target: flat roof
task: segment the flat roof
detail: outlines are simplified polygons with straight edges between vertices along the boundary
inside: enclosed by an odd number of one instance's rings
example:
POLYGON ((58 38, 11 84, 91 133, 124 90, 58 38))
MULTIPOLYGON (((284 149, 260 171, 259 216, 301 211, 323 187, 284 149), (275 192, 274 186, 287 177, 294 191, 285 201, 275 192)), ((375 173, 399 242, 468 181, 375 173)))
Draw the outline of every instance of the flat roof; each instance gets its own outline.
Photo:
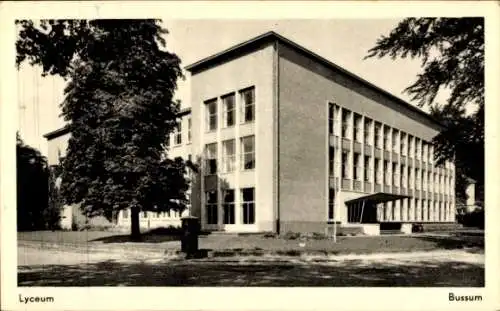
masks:
MULTIPOLYGON (((62 136, 70 132, 70 125, 67 125, 63 127, 47 133, 42 136, 48 140, 49 140, 62 136)), ((186 107, 188 108, 184 108, 179 111, 178 116, 181 117, 183 116, 191 113, 191 107, 186 107)))
POLYGON ((443 127, 445 126, 427 113, 385 90, 360 77, 313 52, 273 31, 270 31, 241 43, 233 46, 220 52, 202 59, 192 64, 185 67, 185 69, 191 72, 201 71, 210 67, 218 63, 226 61, 232 57, 236 57, 267 42, 272 42, 277 41, 293 49, 294 50, 306 55, 329 68, 338 71, 342 73, 372 90, 389 98, 404 107, 419 114, 436 125, 443 127))

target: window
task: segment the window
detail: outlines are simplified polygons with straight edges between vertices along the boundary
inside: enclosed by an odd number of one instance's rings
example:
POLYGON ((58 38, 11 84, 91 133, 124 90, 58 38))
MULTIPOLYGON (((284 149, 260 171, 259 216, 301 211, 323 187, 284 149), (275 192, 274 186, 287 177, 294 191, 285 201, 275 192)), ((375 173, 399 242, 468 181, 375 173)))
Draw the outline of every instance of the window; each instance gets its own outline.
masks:
POLYGON ((217 144, 215 143, 210 143, 212 144, 207 144, 205 148, 206 166, 205 171, 207 176, 208 175, 212 175, 217 173, 217 144))
POLYGON ((381 159, 376 159, 375 162, 375 168, 376 175, 375 177, 377 185, 382 183, 382 174, 381 159))
POLYGON ((422 190, 426 190, 427 188, 427 175, 423 169, 422 170, 422 190))
POLYGON ((399 153, 399 145, 400 147, 398 140, 398 131, 393 129, 392 134, 392 150, 397 153, 399 153))
POLYGON ((400 187, 406 187, 407 183, 406 180, 406 171, 404 167, 404 165, 400 165, 400 187))
POLYGON ((408 146, 409 150, 408 152, 408 156, 413 158, 414 156, 415 151, 414 138, 410 135, 408 135, 408 139, 409 141, 408 146))
POLYGON ((439 184, 438 175, 436 172, 434 175, 434 192, 438 192, 439 190, 439 184))
POLYGON ((372 122, 370 119, 366 118, 365 117, 364 124, 364 140, 365 144, 370 145, 371 145, 371 130, 372 122))
POLYGON ((206 205, 207 224, 217 224, 218 222, 218 218, 217 197, 217 192, 215 191, 207 191, 206 194, 206 200, 205 207, 206 205))
POLYGON ((329 176, 334 176, 335 166, 334 158, 335 156, 335 151, 334 147, 329 146, 329 176))
POLYGON ((147 218, 147 216, 148 218, 147 211, 143 211, 142 215, 144 217, 142 218, 147 218))
POLYGON ((242 190, 241 188, 242 200, 243 224, 254 224, 255 222, 255 203, 254 188, 243 188, 242 190))
POLYGON ((432 207, 431 207, 432 205, 430 200, 428 200, 427 203, 427 220, 431 220, 432 210, 431 212, 432 207))
POLYGON ((191 131, 192 129, 192 122, 191 117, 188 117, 187 120, 188 124, 187 141, 189 143, 191 143, 192 135, 191 131))
POLYGON ((415 154, 416 159, 420 159, 421 157, 421 140, 417 138, 415 138, 416 152, 416 156, 415 154))
POLYGON ((255 120, 255 89, 253 88, 249 88, 251 89, 244 90, 240 92, 241 97, 242 101, 242 114, 241 119, 242 123, 244 123, 251 122, 255 120))
POLYGON ((174 142, 177 146, 178 145, 182 144, 182 122, 178 120, 174 134, 174 142))
POLYGON ((389 162, 388 160, 384 160, 384 164, 383 169, 384 170, 385 182, 386 185, 390 185, 391 181, 391 176, 390 171, 389 162))
POLYGON ((414 172, 412 168, 410 167, 408 167, 408 178, 409 176, 408 184, 408 188, 409 188, 413 189, 414 185, 414 172))
POLYGON ((392 167, 393 181, 393 185, 397 186, 399 182, 399 175, 398 164, 396 163, 392 163, 392 167))
POLYGON ((350 111, 343 109, 342 112, 342 137, 345 138, 349 139, 351 138, 350 123, 350 111))
POLYGON ((128 209, 124 209, 123 211, 122 209, 122 215, 124 219, 127 219, 128 217, 128 209))
POLYGON ((349 178, 349 152, 347 151, 343 151, 342 154, 342 178, 346 179, 349 178))
POLYGON ((254 169, 255 167, 255 149, 254 136, 247 136, 249 137, 245 137, 241 138, 241 160, 242 168, 243 170, 247 170, 254 169))
POLYGON ((424 199, 422 199, 421 217, 421 220, 429 220, 427 219, 426 218, 427 214, 425 210, 426 210, 427 205, 426 204, 426 200, 424 199))
POLYGON ((223 172, 227 173, 231 172, 235 170, 236 157, 235 150, 235 141, 236 140, 233 139, 229 140, 223 141, 222 145, 223 151, 223 172))
POLYGON ((416 177, 415 184, 415 189, 420 189, 420 181, 421 183, 420 176, 420 171, 417 167, 417 169, 415 169, 415 179, 416 177))
POLYGON ((334 134, 334 127, 335 121, 334 123, 335 113, 335 106, 333 103, 329 103, 328 112, 328 126, 329 134, 332 135, 334 134))
POLYGON ((224 127, 229 127, 234 126, 235 122, 235 98, 234 93, 230 95, 225 96, 222 98, 223 110, 223 121, 224 127))
POLYGON ((235 203, 234 190, 232 189, 226 189, 224 192, 224 196, 223 211, 224 209, 223 222, 225 224, 235 224, 235 203))
POLYGON ((363 136, 362 127, 363 123, 362 125, 363 120, 361 116, 357 114, 354 114, 354 139, 358 142, 362 142, 362 134, 363 136))
POLYGON ((433 159, 434 161, 433 155, 434 147, 430 144, 428 148, 429 149, 428 154, 428 162, 432 164, 434 162, 433 159))
POLYGON ((406 155, 407 153, 406 138, 406 134, 401 132, 400 133, 400 147, 401 153, 402 155, 406 155))
POLYGON ((357 153, 354 153, 354 158, 353 175, 354 173, 353 179, 356 180, 361 180, 362 176, 361 178, 361 154, 357 153))
POLYGON ((328 220, 332 220, 334 219, 335 205, 335 190, 331 188, 329 188, 329 192, 328 211, 328 220))
POLYGON ((382 132, 382 126, 380 123, 376 122, 375 125, 375 146, 380 149, 382 149, 382 136, 381 138, 382 132))
POLYGON ((206 130, 209 131, 213 131, 217 129, 217 100, 215 99, 209 101, 205 103, 206 109, 206 130))
POLYGON ((383 136, 384 142, 384 146, 385 150, 391 150, 390 141, 390 128, 385 126, 384 127, 384 138, 383 136))
POLYGON ((422 141, 422 160, 426 162, 427 162, 428 158, 428 144, 422 141))
POLYGON ((428 191, 432 191, 433 186, 432 179, 432 174, 430 171, 428 174, 428 191))
POLYGON ((371 160, 370 156, 366 156, 365 154, 364 159, 364 179, 366 182, 370 182, 371 178, 371 160))

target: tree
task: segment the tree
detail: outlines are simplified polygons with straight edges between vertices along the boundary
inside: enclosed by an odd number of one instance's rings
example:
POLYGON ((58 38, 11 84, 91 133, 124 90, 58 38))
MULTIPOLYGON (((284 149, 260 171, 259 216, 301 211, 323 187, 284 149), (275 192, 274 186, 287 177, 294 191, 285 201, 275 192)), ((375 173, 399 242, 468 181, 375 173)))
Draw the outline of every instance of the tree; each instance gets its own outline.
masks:
POLYGON ((176 126, 179 104, 173 100, 178 78, 183 78, 179 58, 165 50, 165 40, 161 37, 168 32, 160 26, 158 20, 42 20, 39 25, 27 20, 16 22, 20 27, 17 45, 17 65, 28 59, 32 65, 42 65, 43 75, 58 75, 69 80, 65 92, 65 99, 61 105, 63 118, 70 124, 71 132, 66 156, 62 164, 62 175, 61 192, 66 204, 79 204, 84 214, 90 217, 100 215, 111 219, 121 210, 131 208, 131 235, 133 239, 140 239, 139 216, 140 211, 160 212, 172 209, 182 210, 187 203, 186 191, 189 185, 186 176, 186 163, 181 159, 167 159, 166 139, 176 126))
POLYGON ((49 186, 49 178, 47 162, 38 150, 27 145, 23 142, 19 134, 16 135, 17 171, 17 227, 18 231, 56 229, 59 220, 60 210, 49 205, 49 196, 48 192, 49 186))
POLYGON ((433 139, 438 165, 450 159, 455 161, 457 175, 462 175, 461 180, 465 181, 467 177, 475 180, 479 189, 479 196, 482 196, 484 183, 484 18, 406 18, 393 29, 388 36, 382 36, 376 42, 375 46, 369 50, 366 58, 388 56, 392 58, 420 58, 423 70, 417 77, 416 81, 405 90, 420 107, 426 105, 430 107, 432 116, 445 125, 445 129, 433 139), (442 92, 450 92, 446 103, 438 103, 435 98, 442 92))

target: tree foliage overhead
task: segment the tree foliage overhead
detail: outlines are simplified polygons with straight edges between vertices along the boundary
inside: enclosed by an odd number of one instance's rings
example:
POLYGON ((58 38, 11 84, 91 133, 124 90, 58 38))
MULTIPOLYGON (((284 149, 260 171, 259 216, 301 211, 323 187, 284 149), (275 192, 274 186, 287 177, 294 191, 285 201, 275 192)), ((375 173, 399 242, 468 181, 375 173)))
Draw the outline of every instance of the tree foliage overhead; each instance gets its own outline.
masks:
POLYGON ((427 105, 431 111, 431 115, 445 126, 444 130, 434 138, 433 142, 438 163, 442 163, 447 160, 454 160, 457 168, 457 174, 463 174, 463 181, 466 177, 474 179, 481 188, 484 183, 484 18, 405 18, 386 36, 381 36, 376 42, 375 46, 368 51, 367 57, 416 58, 421 60, 422 70, 414 83, 404 90, 421 107, 427 105), (440 92, 449 93, 446 103, 435 102, 440 92))
POLYGON ((111 219, 119 211, 126 208, 132 208, 132 235, 138 235, 138 212, 147 210, 161 212, 172 208, 181 209, 185 206, 188 183, 185 177, 186 165, 180 158, 172 160, 166 157, 166 139, 176 126, 179 104, 173 100, 178 78, 182 77, 179 57, 165 50, 165 42, 161 36, 166 33, 157 20, 45 20, 36 25, 33 21, 17 21, 20 27, 19 38, 16 44, 18 54, 17 61, 18 65, 27 59, 33 65, 41 65, 44 74, 58 75, 69 80, 65 92, 65 99, 61 105, 63 116, 71 128, 71 136, 66 156, 63 163, 61 192, 67 204, 80 203, 83 211, 89 216, 103 215, 111 219))

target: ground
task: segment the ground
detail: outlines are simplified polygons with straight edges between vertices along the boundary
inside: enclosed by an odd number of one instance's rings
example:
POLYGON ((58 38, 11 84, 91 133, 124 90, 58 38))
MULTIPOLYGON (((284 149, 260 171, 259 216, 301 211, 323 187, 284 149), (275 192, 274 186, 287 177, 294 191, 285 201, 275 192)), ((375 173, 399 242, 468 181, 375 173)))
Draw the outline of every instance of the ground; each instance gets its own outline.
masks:
MULTIPOLYGON (((479 245, 476 237, 473 244, 470 236, 433 235, 414 237, 354 237, 341 240, 335 244, 330 240, 307 241, 304 247, 297 246, 300 241, 287 241, 258 237, 217 236, 201 238, 199 244, 218 249, 227 249, 229 240, 235 246, 255 247, 253 243, 260 242, 261 249, 280 248, 286 250, 306 250, 323 249, 327 246, 340 252, 333 255, 308 255, 306 251, 299 256, 281 256, 275 255, 218 257, 188 260, 169 257, 157 250, 180 247, 178 241, 146 242, 141 244, 121 243, 105 243, 101 238, 111 236, 104 233, 68 233, 48 233, 41 239, 42 234, 35 235, 40 241, 20 241, 18 249, 18 286, 25 286, 424 286, 467 287, 484 286, 484 253, 480 247, 457 249, 458 243, 479 245), (50 239, 50 235, 64 237, 65 244, 72 239, 75 245, 80 241, 86 248, 68 248, 63 245, 56 248, 45 248, 43 243, 54 243, 54 238, 50 239), (361 254, 348 251, 357 245, 359 249, 372 250, 361 254), (88 243, 89 238, 102 240, 88 243), (409 250, 402 252, 405 242, 409 250), (382 247, 380 252, 373 247, 382 247), (138 252, 129 252, 136 248, 138 252)), ((21 238, 27 239, 28 234, 21 234, 21 238)))

